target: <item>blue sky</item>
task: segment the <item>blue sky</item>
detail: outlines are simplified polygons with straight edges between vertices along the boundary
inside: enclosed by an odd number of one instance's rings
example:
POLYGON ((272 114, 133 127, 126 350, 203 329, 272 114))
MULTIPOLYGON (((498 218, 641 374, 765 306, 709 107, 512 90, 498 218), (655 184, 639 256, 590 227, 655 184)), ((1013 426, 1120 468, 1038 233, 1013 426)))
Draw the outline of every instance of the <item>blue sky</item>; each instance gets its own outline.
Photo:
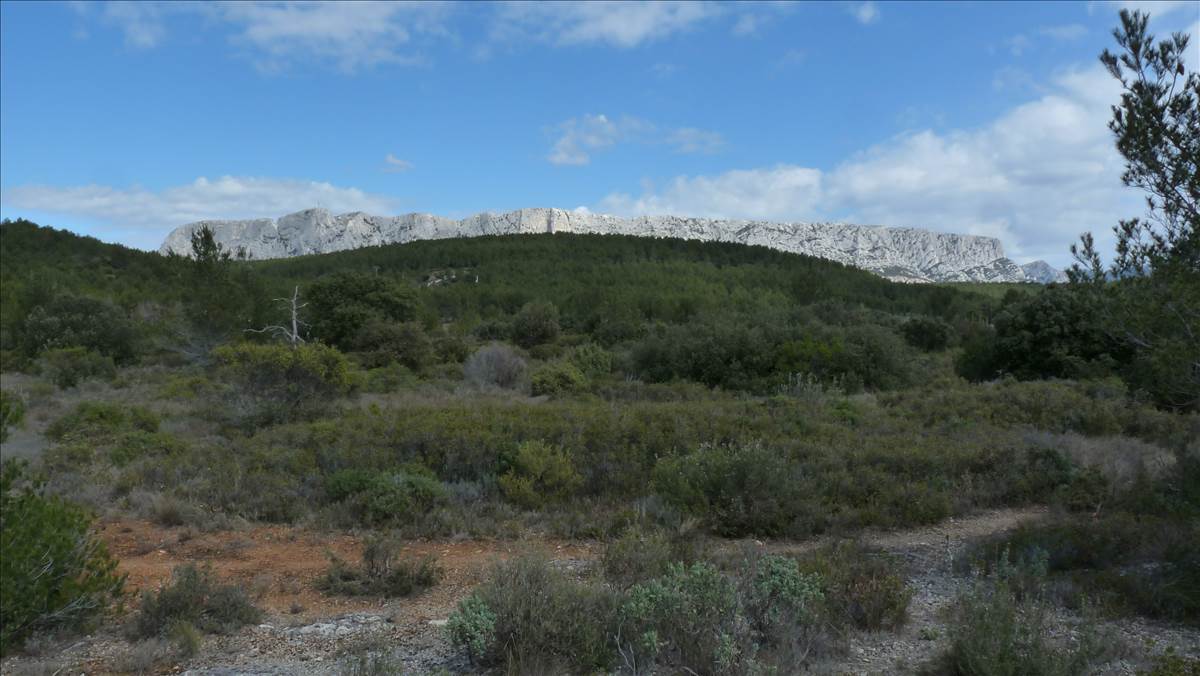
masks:
MULTIPOLYGON (((196 219, 277 216, 319 204, 336 212, 469 214, 543 205, 629 215, 652 213, 780 220, 836 220, 998 236, 1015 259, 1067 263, 1067 247, 1084 229, 1106 234, 1119 217, 1141 213, 1140 196, 1119 186, 1120 163, 1105 124, 1119 91, 1095 59, 1112 41, 1118 3, 685 3, 485 4, 261 3, 203 4, 2 2, 0 17, 0 212, 150 249, 173 227, 196 219)), ((1200 3, 1146 3, 1155 32, 1197 31, 1200 3)))

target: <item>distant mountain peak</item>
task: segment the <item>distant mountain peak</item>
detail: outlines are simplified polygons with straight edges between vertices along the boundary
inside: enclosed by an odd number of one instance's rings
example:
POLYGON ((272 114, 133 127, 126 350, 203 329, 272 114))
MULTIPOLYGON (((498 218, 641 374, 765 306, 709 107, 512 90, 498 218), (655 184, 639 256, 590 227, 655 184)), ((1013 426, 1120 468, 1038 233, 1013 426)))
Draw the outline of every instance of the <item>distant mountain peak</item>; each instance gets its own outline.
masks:
POLYGON ((189 253, 191 232, 206 225, 212 228, 218 241, 231 249, 243 248, 254 259, 280 258, 420 240, 491 235, 565 232, 663 237, 760 245, 783 251, 817 256, 862 268, 896 281, 919 283, 960 281, 1033 282, 1057 281, 1061 273, 1040 260, 1022 267, 1006 257, 1000 241, 991 237, 941 233, 915 228, 897 228, 839 223, 780 222, 664 216, 621 217, 548 208, 529 208, 498 214, 484 212, 459 220, 418 213, 395 216, 376 216, 360 212, 335 215, 319 206, 272 219, 198 221, 174 229, 160 247, 160 252, 189 253))

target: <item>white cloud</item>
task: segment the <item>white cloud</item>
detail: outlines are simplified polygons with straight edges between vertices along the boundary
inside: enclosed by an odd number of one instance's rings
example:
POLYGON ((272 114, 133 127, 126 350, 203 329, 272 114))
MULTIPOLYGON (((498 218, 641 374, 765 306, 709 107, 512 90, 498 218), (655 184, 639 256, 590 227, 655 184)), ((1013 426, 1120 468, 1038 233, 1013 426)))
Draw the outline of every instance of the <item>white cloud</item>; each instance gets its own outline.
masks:
POLYGON ((1013 109, 981 128, 943 133, 927 130, 904 134, 869 148, 828 171, 793 165, 731 171, 713 176, 677 176, 660 189, 648 185, 638 197, 614 192, 597 206, 620 214, 669 213, 715 217, 796 220, 842 219, 853 222, 929 228, 945 232, 971 233, 1000 237, 1014 258, 1044 258, 1060 265, 1068 262, 1067 246, 1088 229, 1107 245, 1109 228, 1120 218, 1141 213, 1142 197, 1120 183, 1122 163, 1114 148, 1107 125, 1110 103, 1119 97, 1119 86, 1098 66, 1086 70, 1065 72, 1048 85, 1048 93, 1013 109))
POLYGON ((780 220, 797 219, 802 214, 811 214, 819 207, 822 191, 822 174, 819 170, 789 165, 779 165, 771 168, 730 171, 716 176, 675 177, 660 191, 648 185, 640 197, 617 193, 608 196, 600 203, 600 210, 626 215, 663 214, 720 218, 744 218, 780 220))
POLYGON ((689 30, 704 21, 724 13, 724 7, 715 3, 686 1, 682 2, 643 1, 639 2, 595 1, 591 2, 512 2, 500 6, 493 30, 493 40, 503 43, 512 43, 528 39, 562 46, 603 44, 624 48, 631 48, 689 30))
POLYGON ((398 173, 410 170, 414 167, 413 163, 399 158, 389 152, 385 158, 386 168, 383 170, 388 173, 398 173))
POLYGON ((710 154, 718 152, 725 144, 723 137, 716 132, 694 128, 686 127, 673 130, 666 137, 666 143, 674 147, 677 152, 685 154, 710 154))
MULTIPOLYGON (((443 36, 447 34, 443 21, 448 10, 442 3, 412 3, 366 0, 358 2, 289 2, 253 1, 204 4, 185 2, 113 2, 105 4, 97 15, 102 22, 120 28, 129 46, 147 49, 161 45, 168 37, 168 17, 185 15, 190 24, 203 20, 233 29, 229 40, 235 48, 241 49, 263 71, 279 71, 299 62, 331 63, 342 70, 350 71, 383 63, 412 64, 423 60, 413 43, 416 36, 443 36)), ((73 5, 83 18, 91 15, 91 5, 80 3, 73 5)))
POLYGON ((62 187, 36 185, 18 186, 4 191, 3 202, 6 207, 35 210, 57 215, 88 219, 143 233, 135 236, 139 243, 154 241, 179 225, 203 219, 240 219, 278 216, 319 205, 334 212, 363 211, 374 213, 390 213, 396 206, 393 199, 356 189, 340 187, 324 182, 290 179, 224 176, 213 179, 201 177, 190 183, 156 191, 136 186, 125 188, 97 185, 62 187))
POLYGON ((849 6, 850 11, 858 22, 864 25, 874 23, 880 19, 881 14, 877 4, 873 1, 853 3, 849 6))
POLYGON ((579 118, 571 118, 558 126, 562 133, 556 142, 548 158, 551 163, 559 165, 584 165, 590 162, 590 152, 612 146, 627 132, 619 124, 612 121, 604 114, 596 115, 587 114, 579 118))
MULTIPOLYGON (((145 49, 156 47, 166 36, 163 12, 164 6, 157 3, 147 2, 118 1, 104 4, 99 16, 104 23, 115 26, 123 32, 126 45, 134 48, 145 49)), ((90 12, 91 4, 80 2, 71 5, 79 15, 86 17, 90 12)))
POLYGON ((760 22, 760 16, 753 14, 748 13, 739 15, 731 30, 733 35, 740 37, 745 37, 753 35, 757 32, 760 22))
POLYGON ((1005 42, 1013 56, 1019 57, 1032 46, 1031 40, 1026 36, 1022 34, 1018 34, 1007 39, 1005 42))
POLYGON ((724 146, 724 138, 717 132, 688 127, 661 129, 653 123, 631 116, 612 119, 603 114, 587 114, 580 117, 568 119, 555 128, 560 134, 547 158, 552 164, 578 166, 590 163, 592 153, 611 147, 619 143, 665 144, 684 154, 704 153, 709 154, 716 152, 724 146))
POLYGON ((420 34, 444 34, 442 6, 435 4, 388 2, 272 3, 260 2, 236 2, 215 6, 222 19, 240 29, 233 42, 251 48, 259 66, 270 69, 282 68, 296 61, 309 60, 329 61, 348 71, 383 63, 417 63, 422 57, 408 49, 414 36, 420 34))
POLYGON ((1075 40, 1084 37, 1088 32, 1087 28, 1080 24, 1066 24, 1068 25, 1050 26, 1046 26, 1039 28, 1038 32, 1043 35, 1059 40, 1068 41, 1075 40))

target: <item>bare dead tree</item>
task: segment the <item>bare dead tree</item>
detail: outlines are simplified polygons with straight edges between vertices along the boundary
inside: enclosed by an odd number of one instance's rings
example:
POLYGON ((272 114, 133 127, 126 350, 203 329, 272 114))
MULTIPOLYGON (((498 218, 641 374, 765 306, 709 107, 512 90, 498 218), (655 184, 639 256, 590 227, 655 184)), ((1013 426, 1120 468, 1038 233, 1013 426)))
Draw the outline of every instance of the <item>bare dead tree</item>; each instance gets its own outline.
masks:
POLYGON ((299 311, 308 305, 306 303, 300 304, 299 299, 299 289, 296 285, 292 298, 278 298, 274 300, 281 303, 290 310, 290 328, 282 325, 271 325, 258 329, 245 329, 250 333, 269 333, 283 338, 294 348, 305 341, 299 331, 301 327, 309 327, 308 323, 299 318, 299 311))

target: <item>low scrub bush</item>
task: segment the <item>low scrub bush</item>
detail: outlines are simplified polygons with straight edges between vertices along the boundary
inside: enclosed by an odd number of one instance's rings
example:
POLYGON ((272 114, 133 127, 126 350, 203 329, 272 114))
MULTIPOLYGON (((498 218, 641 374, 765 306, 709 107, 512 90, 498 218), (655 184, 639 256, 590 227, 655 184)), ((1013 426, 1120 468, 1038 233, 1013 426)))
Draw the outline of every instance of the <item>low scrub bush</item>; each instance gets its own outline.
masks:
POLYGON ((657 493, 670 503, 706 521, 717 534, 733 537, 755 534, 772 536, 798 532, 797 523, 818 507, 811 502, 798 466, 788 460, 781 452, 756 443, 731 445, 704 445, 690 455, 662 459, 654 469, 653 484, 657 493))
POLYGON ((25 411, 25 401, 19 394, 6 390, 0 390, 0 442, 7 440, 10 428, 19 427, 24 419, 25 411))
POLYGON ((542 302, 532 302, 524 305, 514 316, 512 326, 512 336, 515 343, 526 348, 552 342, 557 338, 560 332, 558 309, 552 303, 542 302))
POLYGON ((886 556, 852 543, 829 545, 799 559, 800 570, 818 576, 823 582, 823 593, 829 621, 838 627, 851 626, 865 630, 896 630, 906 622, 912 594, 895 562, 886 556))
POLYGON ((485 582, 473 595, 462 601, 449 620, 448 632, 455 644, 466 649, 473 658, 486 665, 506 665, 509 671, 524 674, 538 668, 553 672, 606 670, 614 664, 611 638, 618 631, 615 623, 618 600, 615 594, 598 584, 574 581, 544 558, 536 555, 523 555, 494 566, 485 582))
POLYGON ((663 664, 703 674, 722 674, 738 670, 751 655, 745 654, 752 641, 749 627, 740 612, 738 591, 734 582, 710 563, 699 562, 689 566, 671 564, 666 575, 632 588, 622 609, 622 640, 629 643, 621 647, 627 661, 640 665, 663 664))
POLYGON ((69 441, 75 439, 85 439, 93 443, 100 439, 111 438, 119 433, 134 430, 150 433, 157 432, 159 425, 159 417, 152 412, 140 407, 128 407, 101 401, 84 401, 75 406, 72 410, 58 419, 47 428, 46 435, 49 439, 56 441, 69 441))
POLYGON ((358 469, 343 470, 326 477, 325 491, 329 500, 343 504, 356 523, 373 526, 402 523, 413 520, 416 516, 427 512, 445 499, 445 488, 428 471, 416 466, 410 466, 402 470, 389 473, 358 469))
POLYGON ((466 379, 478 386, 492 386, 507 389, 515 389, 521 385, 526 371, 526 363, 511 347, 498 343, 493 343, 478 350, 467 359, 463 366, 463 372, 466 379))
POLYGON ((444 574, 431 556, 415 558, 401 556, 401 544, 398 539, 386 535, 369 537, 363 547, 361 563, 357 568, 332 555, 330 565, 324 576, 318 580, 317 586, 322 591, 334 595, 399 597, 408 596, 436 585, 444 574))
POLYGON ((925 673, 952 676, 1075 676, 1089 673, 1105 652, 1094 630, 1087 623, 1082 627, 1077 641, 1072 645, 1057 643, 1050 637, 1050 615, 1048 605, 1035 598, 1019 598, 1005 582, 999 581, 992 585, 981 583, 958 600, 949 626, 950 646, 946 653, 927 669, 925 673))
POLYGON ((216 348, 213 352, 224 378, 233 385, 241 401, 238 416, 253 424, 270 424, 305 418, 316 414, 334 398, 346 394, 352 388, 348 362, 342 354, 332 347, 316 343, 304 344, 293 347, 285 345, 243 343, 216 348))
POLYGON ((613 367, 613 354, 595 343, 586 343, 575 348, 570 355, 569 361, 587 378, 597 378, 609 374, 613 367))
POLYGON ((155 592, 143 591, 139 612, 133 619, 132 632, 137 638, 166 637, 173 627, 184 621, 202 632, 225 634, 233 632, 245 625, 258 622, 262 613, 250 600, 242 588, 234 585, 223 585, 218 583, 210 568, 197 568, 193 563, 176 567, 169 583, 155 592))
POLYGON ((601 559, 601 568, 607 581, 619 589, 625 589, 665 574, 672 562, 681 562, 689 564, 697 559, 697 542, 685 532, 670 535, 666 530, 632 527, 607 545, 601 559))
POLYGON ((99 614, 121 595, 125 576, 116 573, 117 561, 109 555, 103 542, 91 533, 91 518, 81 509, 43 492, 43 483, 29 479, 24 464, 9 460, 0 469, 0 655, 20 645, 33 631, 79 627, 99 614))
POLYGON ((572 363, 565 361, 555 361, 544 365, 533 372, 531 377, 530 386, 532 395, 558 395, 576 392, 583 389, 587 383, 586 378, 581 370, 572 363))
POLYGON ((570 456, 565 449, 539 441, 527 441, 520 444, 510 462, 510 469, 499 477, 499 485, 506 499, 520 506, 533 509, 564 500, 582 485, 582 477, 575 469, 570 456))
POLYGON ((116 367, 112 357, 81 347, 73 347, 50 350, 43 352, 38 362, 43 375, 60 388, 71 388, 86 380, 94 379, 103 380, 113 380, 116 376, 116 367))

